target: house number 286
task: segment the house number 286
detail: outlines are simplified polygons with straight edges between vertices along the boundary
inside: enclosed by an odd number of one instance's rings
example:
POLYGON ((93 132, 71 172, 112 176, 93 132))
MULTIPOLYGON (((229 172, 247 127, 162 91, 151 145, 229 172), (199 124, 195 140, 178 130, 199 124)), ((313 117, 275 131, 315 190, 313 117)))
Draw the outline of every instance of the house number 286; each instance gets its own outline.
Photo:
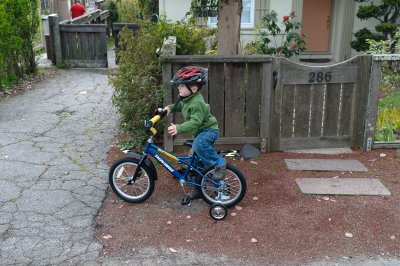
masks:
POLYGON ((324 82, 329 82, 331 80, 332 76, 331 77, 331 72, 325 72, 327 73, 321 72, 309 72, 309 78, 308 82, 312 83, 317 82, 319 83, 324 82))

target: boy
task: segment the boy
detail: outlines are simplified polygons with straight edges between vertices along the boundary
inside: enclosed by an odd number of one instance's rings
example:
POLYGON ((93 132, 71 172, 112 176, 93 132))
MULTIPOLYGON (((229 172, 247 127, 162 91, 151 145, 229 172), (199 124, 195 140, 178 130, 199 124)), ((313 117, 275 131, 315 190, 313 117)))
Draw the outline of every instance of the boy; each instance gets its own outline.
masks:
MULTIPOLYGON (((172 83, 178 85, 179 95, 180 97, 177 103, 166 106, 164 109, 168 114, 172 112, 181 111, 184 118, 184 123, 177 125, 172 123, 168 128, 168 134, 175 135, 181 133, 191 132, 194 138, 192 147, 197 156, 200 158, 206 169, 213 166, 215 167, 215 172, 212 178, 218 181, 224 179, 226 168, 226 160, 220 157, 213 148, 212 146, 219 136, 218 124, 216 118, 211 114, 209 105, 205 103, 203 96, 199 92, 204 84, 208 82, 208 69, 199 67, 189 66, 181 68, 173 78, 172 83)), ((200 188, 196 187, 188 196, 192 199, 200 198, 200 188)))

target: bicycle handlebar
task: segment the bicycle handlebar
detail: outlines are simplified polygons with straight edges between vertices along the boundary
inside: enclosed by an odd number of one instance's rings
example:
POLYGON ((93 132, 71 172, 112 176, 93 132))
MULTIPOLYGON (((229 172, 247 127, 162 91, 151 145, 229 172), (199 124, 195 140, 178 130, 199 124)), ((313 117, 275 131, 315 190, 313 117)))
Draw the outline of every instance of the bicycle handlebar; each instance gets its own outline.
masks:
POLYGON ((149 120, 145 120, 145 125, 147 133, 148 132, 152 132, 154 136, 157 132, 157 131, 153 126, 162 118, 167 115, 167 111, 165 111, 161 108, 157 108, 155 112, 156 115, 154 116, 149 120))

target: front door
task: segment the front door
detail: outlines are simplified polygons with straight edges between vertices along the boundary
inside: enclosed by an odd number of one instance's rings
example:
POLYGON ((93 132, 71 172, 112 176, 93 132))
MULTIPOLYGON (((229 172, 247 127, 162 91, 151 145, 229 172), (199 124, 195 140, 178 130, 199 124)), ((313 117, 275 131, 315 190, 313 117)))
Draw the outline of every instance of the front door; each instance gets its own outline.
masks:
POLYGON ((307 35, 306 43, 307 51, 314 52, 325 52, 329 51, 329 42, 331 22, 331 5, 332 0, 303 0, 303 10, 302 17, 303 29, 303 33, 307 35))

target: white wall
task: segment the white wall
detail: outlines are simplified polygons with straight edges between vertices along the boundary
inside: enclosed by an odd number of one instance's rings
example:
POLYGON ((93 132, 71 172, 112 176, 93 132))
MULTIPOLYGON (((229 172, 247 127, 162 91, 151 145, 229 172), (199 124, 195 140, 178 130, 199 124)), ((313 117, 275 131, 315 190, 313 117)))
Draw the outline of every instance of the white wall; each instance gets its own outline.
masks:
POLYGON ((159 12, 160 16, 164 15, 168 18, 167 19, 175 22, 176 21, 180 21, 185 18, 186 14, 186 13, 190 11, 191 1, 189 0, 173 0, 175 1, 167 0, 159 0, 159 12))
POLYGON ((271 0, 270 4, 270 8, 271 12, 273 9, 278 15, 277 17, 279 22, 280 21, 283 19, 283 16, 289 15, 289 14, 292 10, 292 0, 271 0))

